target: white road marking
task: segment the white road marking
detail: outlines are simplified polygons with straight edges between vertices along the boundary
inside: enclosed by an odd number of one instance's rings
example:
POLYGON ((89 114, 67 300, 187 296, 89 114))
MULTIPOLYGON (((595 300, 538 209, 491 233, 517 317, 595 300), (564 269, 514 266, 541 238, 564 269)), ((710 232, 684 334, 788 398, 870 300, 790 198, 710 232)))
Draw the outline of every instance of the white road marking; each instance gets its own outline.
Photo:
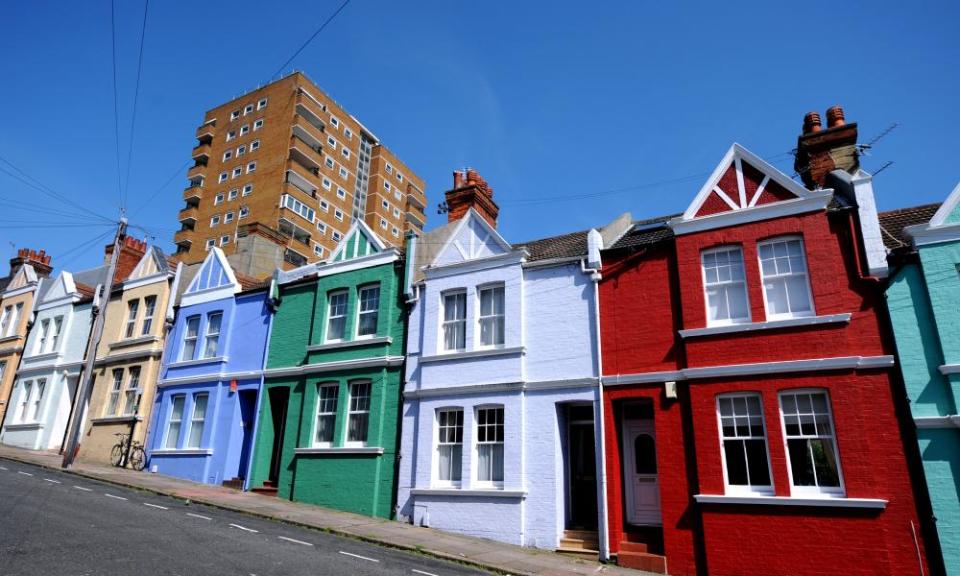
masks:
POLYGON ((80 486, 74 485, 73 487, 76 489, 83 491, 91 492, 93 491, 92 489, 80 486))
POLYGON ((18 471, 18 474, 29 476, 33 477, 33 474, 31 473, 20 471, 18 471))
POLYGON ((249 528, 239 525, 230 523, 229 526, 237 528, 246 531, 254 533, 258 533, 260 531, 253 529, 249 528))
POLYGON ((345 555, 356 558, 368 561, 375 562, 379 563, 379 560, 359 555, 343 551, 339 551, 339 554, 345 555))
POLYGON ((438 576, 438 575, 431 573, 415 569, 411 569, 413 573, 421 574, 427 576, 438 576))
POLYGON ((307 546, 313 546, 313 544, 308 542, 298 540, 290 538, 283 536, 278 536, 278 539, 284 540, 289 542, 307 546))
POLYGON ((52 479, 44 478, 44 481, 57 484, 61 484, 61 481, 56 480, 52 479))
POLYGON ((8 469, 8 468, 1 466, 0 465, 0 470, 2 470, 7 471, 8 469))
POLYGON ((212 520, 212 518, 205 516, 197 514, 191 513, 186 513, 186 515, 192 517, 207 520, 212 520))
POLYGON ((144 502, 143 505, 154 508, 165 510, 169 510, 169 508, 167 507, 144 502))
POLYGON ((124 497, 113 495, 108 493, 104 493, 104 496, 120 500, 125 500, 123 501, 129 500, 125 497, 124 497))

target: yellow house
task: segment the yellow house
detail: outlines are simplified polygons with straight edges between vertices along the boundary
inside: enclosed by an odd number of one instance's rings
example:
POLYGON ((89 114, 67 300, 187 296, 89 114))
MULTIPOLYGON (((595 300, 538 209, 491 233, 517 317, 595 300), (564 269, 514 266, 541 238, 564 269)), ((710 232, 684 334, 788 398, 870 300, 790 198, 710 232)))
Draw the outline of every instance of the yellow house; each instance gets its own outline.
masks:
POLYGON ((78 457, 82 461, 112 463, 111 450, 121 440, 119 435, 132 434, 134 441, 144 443, 149 424, 166 332, 165 324, 171 292, 171 284, 175 272, 160 249, 153 247, 148 249, 130 275, 113 291, 104 321, 104 331, 96 353, 93 388, 78 457))
POLYGON ((42 251, 38 252, 26 249, 20 249, 17 256, 10 261, 11 273, 7 278, 0 279, 0 423, 4 421, 13 385, 28 334, 30 319, 33 312, 33 306, 41 281, 48 276, 51 270, 49 264, 51 258, 42 251))

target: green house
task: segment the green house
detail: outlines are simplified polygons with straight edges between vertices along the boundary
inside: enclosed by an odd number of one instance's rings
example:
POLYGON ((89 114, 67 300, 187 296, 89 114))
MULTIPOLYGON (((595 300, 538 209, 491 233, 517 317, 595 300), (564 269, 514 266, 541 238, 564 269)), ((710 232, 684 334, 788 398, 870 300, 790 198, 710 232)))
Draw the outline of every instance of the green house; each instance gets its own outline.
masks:
POLYGON ((251 482, 254 491, 342 510, 387 518, 392 516, 398 445, 398 421, 404 355, 404 303, 402 297, 403 268, 399 250, 388 246, 362 222, 354 224, 329 260, 278 273, 279 303, 270 338, 265 386, 258 418, 251 482))

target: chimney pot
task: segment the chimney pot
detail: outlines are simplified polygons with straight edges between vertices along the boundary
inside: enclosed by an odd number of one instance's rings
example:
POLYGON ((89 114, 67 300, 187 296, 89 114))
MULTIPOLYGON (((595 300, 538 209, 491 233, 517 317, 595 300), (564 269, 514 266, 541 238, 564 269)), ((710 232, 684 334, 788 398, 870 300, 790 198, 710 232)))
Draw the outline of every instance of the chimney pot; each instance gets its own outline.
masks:
POLYGON ((826 113, 827 115, 828 128, 832 128, 845 125, 844 111, 841 106, 837 105, 828 109, 826 113))
POLYGON ((493 190, 479 174, 475 169, 468 168, 463 170, 454 172, 454 188, 446 192, 445 197, 447 207, 448 223, 462 218, 472 207, 495 228, 499 209, 493 198, 493 190))
POLYGON ((819 132, 822 130, 821 117, 818 112, 813 111, 807 113, 804 118, 803 129, 803 134, 819 132))

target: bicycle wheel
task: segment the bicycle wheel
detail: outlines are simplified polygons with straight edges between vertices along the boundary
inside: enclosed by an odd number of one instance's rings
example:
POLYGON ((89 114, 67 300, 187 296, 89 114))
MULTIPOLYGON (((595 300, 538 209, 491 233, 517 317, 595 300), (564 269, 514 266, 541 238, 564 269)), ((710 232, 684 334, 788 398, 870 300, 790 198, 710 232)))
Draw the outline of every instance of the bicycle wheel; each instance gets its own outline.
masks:
POLYGON ((119 468, 122 464, 125 448, 124 442, 120 442, 113 447, 111 451, 110 461, 112 465, 119 468))
POLYGON ((145 453, 142 447, 136 446, 131 451, 129 465, 130 463, 131 468, 137 471, 143 471, 145 464, 145 453))

